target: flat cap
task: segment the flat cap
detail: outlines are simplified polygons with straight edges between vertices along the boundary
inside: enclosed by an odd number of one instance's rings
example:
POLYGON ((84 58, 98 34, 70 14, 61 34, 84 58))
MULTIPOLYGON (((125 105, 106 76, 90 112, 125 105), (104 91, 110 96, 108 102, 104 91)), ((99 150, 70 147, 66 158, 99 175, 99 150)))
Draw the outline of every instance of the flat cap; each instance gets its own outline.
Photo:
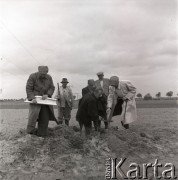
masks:
POLYGON ((98 72, 97 75, 99 76, 100 75, 104 75, 104 73, 102 72, 98 72))

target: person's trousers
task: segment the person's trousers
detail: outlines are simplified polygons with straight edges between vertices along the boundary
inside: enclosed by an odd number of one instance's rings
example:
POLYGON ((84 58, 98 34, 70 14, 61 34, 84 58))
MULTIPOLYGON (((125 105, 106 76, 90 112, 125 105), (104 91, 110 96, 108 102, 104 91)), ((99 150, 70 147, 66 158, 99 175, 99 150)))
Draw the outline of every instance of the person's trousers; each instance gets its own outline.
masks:
POLYGON ((66 107, 59 107, 58 110, 58 119, 61 124, 63 123, 63 120, 65 120, 65 124, 69 126, 69 121, 71 118, 71 106, 70 108, 67 104, 66 107))
POLYGON ((92 122, 90 120, 89 124, 85 125, 87 124, 84 124, 85 130, 85 135, 87 136, 91 134, 92 126, 92 122))
MULTIPOLYGON (((99 131, 98 130, 100 127, 98 118, 97 120, 93 120, 93 123, 95 131, 99 131)), ((100 120, 100 122, 101 122, 101 121, 100 120)))
POLYGON ((48 135, 48 127, 50 115, 50 110, 48 106, 44 105, 42 105, 41 108, 39 115, 38 122, 37 136, 39 136, 43 137, 48 135))
POLYGON ((82 129, 84 125, 85 130, 85 134, 86 136, 90 135, 92 128, 92 122, 90 118, 85 118, 87 119, 79 119, 80 133, 82 133, 82 129))

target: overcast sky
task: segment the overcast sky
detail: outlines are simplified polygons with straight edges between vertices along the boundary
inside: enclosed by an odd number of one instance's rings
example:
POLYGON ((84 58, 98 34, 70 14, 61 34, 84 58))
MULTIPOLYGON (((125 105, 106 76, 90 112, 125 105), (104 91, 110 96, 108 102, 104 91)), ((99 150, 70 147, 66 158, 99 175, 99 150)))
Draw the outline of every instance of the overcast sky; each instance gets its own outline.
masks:
POLYGON ((131 80, 133 84, 137 87, 137 91, 143 94, 150 93, 154 96, 159 90, 165 97, 165 93, 172 90, 176 96, 177 92, 178 79, 177 67, 177 55, 178 51, 177 46, 177 3, 173 0, 89 0, 0 0, 0 70, 1 82, 0 87, 1 91, 0 98, 26 98, 25 85, 30 73, 36 72, 39 64, 49 66, 49 73, 53 78, 55 86, 63 77, 67 77, 72 87, 74 93, 81 93, 81 89, 87 85, 87 80, 91 78, 97 79, 96 73, 100 71, 105 72, 105 77, 109 78, 112 75, 116 75, 123 79, 131 80))

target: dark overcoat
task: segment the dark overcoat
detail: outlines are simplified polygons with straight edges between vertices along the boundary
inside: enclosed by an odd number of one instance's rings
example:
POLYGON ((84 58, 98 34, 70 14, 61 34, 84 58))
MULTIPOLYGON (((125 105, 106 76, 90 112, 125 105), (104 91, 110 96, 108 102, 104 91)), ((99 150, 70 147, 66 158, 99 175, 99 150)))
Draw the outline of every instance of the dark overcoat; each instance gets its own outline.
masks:
MULTIPOLYGON (((27 81, 26 87, 27 99, 31 101, 32 100, 36 97, 34 96, 42 96, 46 94, 50 97, 52 97, 53 93, 54 93, 55 87, 54 88, 52 77, 48 74, 46 74, 44 78, 41 78, 39 72, 37 72, 30 75, 27 81)), ((41 105, 39 104, 30 104, 29 107, 29 122, 33 123, 32 124, 37 121, 41 107, 41 105)), ((54 115, 53 106, 49 106, 50 112, 50 120, 56 121, 56 119, 54 115)))
POLYGON ((93 93, 90 94, 90 93, 84 96, 78 109, 77 116, 78 117, 80 122, 86 126, 89 126, 92 120, 93 121, 99 120, 98 119, 98 114, 97 99, 93 93))
POLYGON ((82 97, 79 101, 78 107, 79 107, 84 96, 88 94, 88 93, 92 93, 88 87, 88 86, 82 89, 82 97))
POLYGON ((88 86, 82 89, 82 96, 84 96, 89 93, 91 93, 91 92, 88 87, 88 86))

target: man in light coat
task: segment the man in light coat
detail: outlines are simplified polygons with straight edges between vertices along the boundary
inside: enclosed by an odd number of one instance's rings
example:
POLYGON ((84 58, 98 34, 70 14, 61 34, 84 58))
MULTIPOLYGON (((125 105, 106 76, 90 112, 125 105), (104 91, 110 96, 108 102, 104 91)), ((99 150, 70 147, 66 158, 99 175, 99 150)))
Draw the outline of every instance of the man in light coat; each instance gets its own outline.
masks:
POLYGON ((135 101, 136 89, 132 84, 130 81, 119 81, 119 78, 116 76, 112 76, 110 79, 109 93, 107 101, 107 117, 108 121, 111 121, 112 117, 113 116, 122 114, 121 115, 121 123, 124 128, 128 129, 130 123, 135 121, 137 120, 136 103, 135 101))
POLYGON ((69 83, 67 79, 68 78, 63 78, 61 82, 62 84, 62 86, 60 86, 59 91, 58 93, 58 90, 55 96, 55 99, 56 97, 59 101, 57 102, 60 103, 58 107, 58 120, 61 125, 63 122, 63 120, 65 120, 65 124, 68 126, 69 126, 69 122, 71 118, 71 112, 72 108, 74 105, 74 99, 72 91, 70 87, 66 85, 69 83))
POLYGON ((29 77, 27 81, 26 87, 27 99, 32 102, 29 106, 29 112, 27 129, 27 133, 32 134, 34 134, 38 136, 47 136, 48 132, 48 126, 49 120, 57 121, 54 115, 53 107, 48 105, 43 105, 37 104, 35 97, 36 96, 42 96, 43 100, 49 98, 47 97, 51 98, 53 94, 55 89, 52 78, 48 73, 48 67, 46 66, 39 66, 38 68, 38 72, 34 73, 32 73, 29 77), (36 127, 36 122, 38 122, 38 129, 34 128, 36 127))

